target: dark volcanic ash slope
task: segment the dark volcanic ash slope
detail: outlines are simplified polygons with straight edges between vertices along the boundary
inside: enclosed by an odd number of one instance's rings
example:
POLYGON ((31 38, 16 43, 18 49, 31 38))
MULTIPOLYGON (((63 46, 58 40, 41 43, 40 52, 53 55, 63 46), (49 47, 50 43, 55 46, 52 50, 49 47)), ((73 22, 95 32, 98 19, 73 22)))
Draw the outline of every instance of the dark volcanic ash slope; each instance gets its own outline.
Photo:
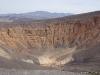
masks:
POLYGON ((95 12, 79 15, 74 16, 66 17, 55 19, 44 20, 32 22, 27 22, 5 23, 1 22, 0 25, 0 43, 5 46, 4 48, 10 48, 10 50, 6 52, 5 49, 2 49, 2 45, 0 48, 1 48, 0 51, 4 53, 3 54, 5 53, 5 55, 0 54, 3 57, 9 59, 15 59, 15 58, 21 61, 23 61, 30 60, 27 62, 29 62, 40 65, 54 67, 60 67, 60 66, 68 63, 72 64, 74 63, 78 63, 80 60, 83 64, 85 60, 86 62, 84 63, 94 62, 94 66, 95 66, 97 61, 99 62, 99 55, 100 50, 98 49, 96 45, 99 45, 100 39, 100 11, 96 11, 98 12, 95 12), (20 55, 13 55, 13 53, 9 54, 8 52, 13 52, 11 51, 17 52, 14 54, 18 53, 20 55), (20 58, 17 57, 20 56, 20 58))

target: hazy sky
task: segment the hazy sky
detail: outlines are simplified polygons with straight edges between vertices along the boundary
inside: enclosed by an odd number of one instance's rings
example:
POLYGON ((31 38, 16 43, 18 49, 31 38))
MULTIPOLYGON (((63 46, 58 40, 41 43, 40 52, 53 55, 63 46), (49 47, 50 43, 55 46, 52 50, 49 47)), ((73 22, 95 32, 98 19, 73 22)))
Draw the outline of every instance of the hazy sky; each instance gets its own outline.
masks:
POLYGON ((76 14, 88 12, 99 10, 100 10, 100 0, 0 0, 0 14, 11 13, 20 13, 31 12, 39 10, 37 11, 42 11, 57 12, 72 13, 76 14))

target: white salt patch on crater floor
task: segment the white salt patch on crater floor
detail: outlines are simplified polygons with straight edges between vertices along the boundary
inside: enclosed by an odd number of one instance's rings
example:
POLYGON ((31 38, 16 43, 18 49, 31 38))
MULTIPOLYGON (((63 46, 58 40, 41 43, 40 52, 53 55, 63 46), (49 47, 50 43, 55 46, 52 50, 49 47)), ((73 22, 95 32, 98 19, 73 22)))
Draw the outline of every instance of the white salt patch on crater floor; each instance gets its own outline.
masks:
POLYGON ((59 67, 59 66, 74 60, 72 56, 72 55, 75 51, 76 48, 75 47, 73 48, 69 48, 65 50, 63 49, 57 50, 59 51, 55 50, 50 50, 52 51, 49 50, 45 52, 42 56, 38 57, 39 61, 41 65, 46 66, 59 67), (56 60, 56 59, 61 57, 64 56, 65 55, 67 56, 63 59, 59 61, 56 60), (52 52, 53 52, 53 53, 52 54, 52 52))
POLYGON ((27 59, 29 60, 22 59, 22 61, 29 63, 30 63, 34 64, 33 60, 27 59))

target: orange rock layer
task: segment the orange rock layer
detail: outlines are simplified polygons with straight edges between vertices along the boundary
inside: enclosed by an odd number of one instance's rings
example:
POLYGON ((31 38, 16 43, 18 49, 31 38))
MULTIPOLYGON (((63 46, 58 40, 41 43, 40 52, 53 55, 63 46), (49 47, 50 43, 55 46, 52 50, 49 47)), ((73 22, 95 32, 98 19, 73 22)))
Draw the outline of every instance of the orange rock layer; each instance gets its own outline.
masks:
POLYGON ((46 48, 50 46, 51 47, 56 47, 54 48, 61 47, 72 47, 76 46, 77 48, 79 47, 83 48, 87 48, 99 42, 100 40, 100 18, 99 16, 95 16, 93 17, 92 17, 86 20, 69 21, 64 21, 56 22, 56 21, 49 24, 49 23, 44 26, 47 26, 43 28, 35 27, 33 22, 27 23, 1 23, 0 32, 0 42, 4 44, 14 50, 23 54, 27 54, 30 50, 30 49, 34 50, 35 48, 35 46, 41 47, 45 47, 46 48), (84 47, 81 47, 81 45, 84 45, 84 47))

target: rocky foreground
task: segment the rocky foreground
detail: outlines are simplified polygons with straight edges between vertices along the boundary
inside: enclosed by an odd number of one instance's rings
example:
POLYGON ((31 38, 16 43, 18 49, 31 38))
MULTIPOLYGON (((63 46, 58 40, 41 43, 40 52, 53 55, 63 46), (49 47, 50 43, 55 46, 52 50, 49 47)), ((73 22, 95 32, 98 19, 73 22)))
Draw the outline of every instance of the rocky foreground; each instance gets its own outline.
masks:
POLYGON ((0 69, 0 75, 88 75, 86 74, 76 73, 64 71, 54 70, 22 70, 8 69, 0 69))

